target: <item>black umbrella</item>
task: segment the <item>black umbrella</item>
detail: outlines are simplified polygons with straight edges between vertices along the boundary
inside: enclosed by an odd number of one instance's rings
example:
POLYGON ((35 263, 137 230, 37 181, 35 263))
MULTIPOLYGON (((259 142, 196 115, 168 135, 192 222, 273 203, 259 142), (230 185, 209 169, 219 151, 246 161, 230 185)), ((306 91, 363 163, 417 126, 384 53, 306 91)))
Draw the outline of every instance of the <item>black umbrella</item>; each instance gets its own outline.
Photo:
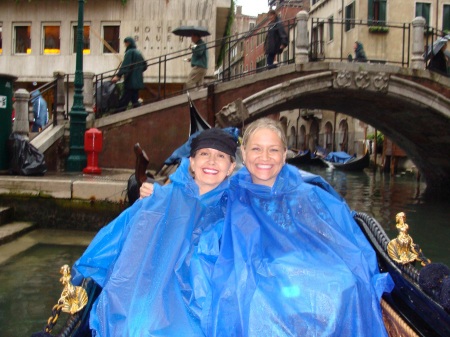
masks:
POLYGON ((172 33, 178 36, 189 37, 195 34, 202 37, 211 35, 205 27, 197 26, 180 26, 172 31, 172 33))
POLYGON ((433 45, 428 47, 428 49, 425 55, 424 56, 425 60, 427 60, 432 56, 436 55, 440 50, 450 39, 450 35, 445 35, 447 36, 437 38, 436 41, 434 41, 433 45))

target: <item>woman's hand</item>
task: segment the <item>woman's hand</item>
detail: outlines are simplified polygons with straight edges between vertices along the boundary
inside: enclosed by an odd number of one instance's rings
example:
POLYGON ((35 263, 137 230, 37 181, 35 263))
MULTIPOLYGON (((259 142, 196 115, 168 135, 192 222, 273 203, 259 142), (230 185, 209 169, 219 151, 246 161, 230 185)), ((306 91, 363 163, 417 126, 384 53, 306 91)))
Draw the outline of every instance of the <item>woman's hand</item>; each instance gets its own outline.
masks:
POLYGON ((145 182, 141 185, 140 190, 140 199, 144 198, 145 197, 150 196, 153 192, 154 188, 153 183, 145 182))

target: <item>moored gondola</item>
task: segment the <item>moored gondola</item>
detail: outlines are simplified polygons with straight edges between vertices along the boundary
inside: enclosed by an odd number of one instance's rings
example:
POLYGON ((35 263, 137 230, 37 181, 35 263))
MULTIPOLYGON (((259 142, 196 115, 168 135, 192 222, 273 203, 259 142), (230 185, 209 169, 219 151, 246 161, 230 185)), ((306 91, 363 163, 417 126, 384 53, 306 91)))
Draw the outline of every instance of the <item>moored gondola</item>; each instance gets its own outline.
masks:
POLYGON ((300 153, 293 157, 286 160, 286 162, 297 167, 300 165, 308 165, 310 162, 312 158, 311 159, 311 154, 310 150, 306 150, 305 152, 300 153))
POLYGON ((370 155, 367 150, 366 153, 361 157, 353 157, 347 154, 346 160, 341 162, 335 159, 342 152, 336 153, 338 152, 332 152, 324 159, 328 166, 339 170, 350 171, 361 171, 365 168, 369 167, 370 163, 370 155))

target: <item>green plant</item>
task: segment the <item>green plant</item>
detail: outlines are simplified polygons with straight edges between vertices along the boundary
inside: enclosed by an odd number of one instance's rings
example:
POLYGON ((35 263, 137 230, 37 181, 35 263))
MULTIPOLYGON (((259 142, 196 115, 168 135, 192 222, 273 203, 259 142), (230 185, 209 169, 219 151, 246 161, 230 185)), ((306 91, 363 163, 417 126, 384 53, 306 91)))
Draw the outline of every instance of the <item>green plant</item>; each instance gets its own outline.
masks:
POLYGON ((372 33, 388 33, 389 31, 389 27, 383 26, 370 26, 369 28, 369 32, 372 33))
MULTIPOLYGON (((378 145, 382 144, 384 140, 384 135, 379 131, 377 131, 376 134, 376 140, 378 145)), ((374 140, 375 136, 372 132, 371 134, 368 134, 367 137, 368 140, 374 140)))

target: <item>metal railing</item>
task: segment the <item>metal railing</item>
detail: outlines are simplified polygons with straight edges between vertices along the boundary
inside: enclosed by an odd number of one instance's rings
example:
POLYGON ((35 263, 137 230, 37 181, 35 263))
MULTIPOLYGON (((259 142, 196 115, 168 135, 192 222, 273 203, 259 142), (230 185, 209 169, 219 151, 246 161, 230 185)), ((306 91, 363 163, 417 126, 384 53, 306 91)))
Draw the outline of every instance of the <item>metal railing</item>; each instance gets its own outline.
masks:
MULTIPOLYGON (((321 18, 310 18, 309 62, 319 62, 329 60, 347 62, 349 53, 353 53, 353 36, 363 36, 380 41, 386 41, 394 40, 397 45, 390 47, 398 49, 396 53, 388 52, 371 54, 370 50, 365 50, 369 62, 376 63, 396 64, 407 68, 410 64, 412 23, 400 23, 378 22, 371 20, 332 20, 321 18), (326 36, 325 29, 331 27, 336 34, 333 37, 332 42, 340 44, 332 48, 329 36, 326 36), (344 52, 344 46, 348 46, 348 50, 344 52), (391 55, 387 59, 385 55, 391 55)), ((244 55, 248 50, 246 45, 248 40, 259 41, 253 44, 255 48, 263 49, 263 42, 267 32, 267 27, 257 26, 250 31, 206 43, 208 50, 223 48, 225 52, 222 68, 213 79, 208 77, 205 81, 207 85, 229 81, 263 71, 267 69, 263 50, 261 62, 257 62, 252 70, 241 66, 244 55)), ((188 48, 145 60, 147 67, 146 74, 150 73, 153 78, 152 84, 156 88, 152 102, 178 95, 186 91, 185 89, 177 89, 173 81, 169 81, 167 70, 176 62, 191 55, 191 50, 188 48)), ((289 44, 282 54, 278 56, 278 65, 295 63, 296 28, 297 22, 296 18, 283 21, 289 37, 289 44)), ((98 108, 103 105, 102 98, 98 98, 98 92, 102 91, 107 82, 114 76, 118 68, 95 75, 95 96, 94 101, 98 108)), ((432 27, 425 27, 425 52, 437 37, 444 33, 432 27)))
MULTIPOLYGON (((204 80, 207 85, 228 81, 262 71, 267 69, 264 58, 264 65, 255 68, 249 71, 237 72, 233 71, 233 62, 232 51, 242 42, 249 38, 253 38, 262 41, 267 33, 267 27, 256 27, 256 29, 233 36, 229 36, 213 41, 206 43, 207 50, 216 49, 224 49, 226 53, 224 57, 226 68, 222 70, 221 75, 216 78, 208 78, 204 80)), ((155 94, 156 101, 178 95, 186 92, 186 89, 176 90, 173 89, 173 83, 168 83, 167 70, 173 64, 181 59, 185 59, 191 56, 192 52, 190 48, 180 50, 146 60, 147 68, 146 73, 157 74, 154 84, 158 85, 155 94)), ((96 105, 96 116, 99 117, 106 112, 118 112, 117 109, 108 107, 108 103, 104 102, 103 97, 98 98, 98 94, 106 90, 116 90, 111 88, 110 82, 117 72, 120 66, 118 68, 95 75, 95 94, 94 101, 96 105)), ((295 62, 295 55, 293 46, 295 42, 289 44, 282 55, 290 55, 290 57, 284 57, 282 61, 278 61, 278 64, 287 64, 295 62)), ((296 23, 295 19, 283 21, 287 32, 295 32, 295 27, 296 23)), ((136 63, 127 67, 133 67, 140 64, 136 63)), ((291 38, 295 41, 295 37, 291 38)), ((261 47, 261 43, 257 46, 261 47)))
MULTIPOLYGON (((309 56, 310 61, 322 61, 326 60, 345 61, 349 60, 348 55, 353 53, 352 47, 355 41, 349 38, 355 36, 366 36, 374 43, 381 41, 394 40, 398 43, 394 46, 401 53, 395 54, 391 48, 389 53, 384 51, 371 54, 369 50, 365 50, 368 61, 374 63, 383 63, 397 64, 403 67, 408 67, 410 62, 411 36, 411 23, 397 23, 377 22, 373 20, 365 20, 336 19, 312 18, 310 27, 311 37, 309 56), (339 49, 335 48, 333 49, 328 45, 334 45, 337 40, 339 44, 339 49), (346 45, 348 50, 344 51, 346 45), (385 57, 390 54, 390 58, 385 57), (320 34, 321 38, 316 37, 320 34), (374 37, 376 33, 377 38, 374 37)), ((364 44, 366 41, 359 41, 364 44)))

